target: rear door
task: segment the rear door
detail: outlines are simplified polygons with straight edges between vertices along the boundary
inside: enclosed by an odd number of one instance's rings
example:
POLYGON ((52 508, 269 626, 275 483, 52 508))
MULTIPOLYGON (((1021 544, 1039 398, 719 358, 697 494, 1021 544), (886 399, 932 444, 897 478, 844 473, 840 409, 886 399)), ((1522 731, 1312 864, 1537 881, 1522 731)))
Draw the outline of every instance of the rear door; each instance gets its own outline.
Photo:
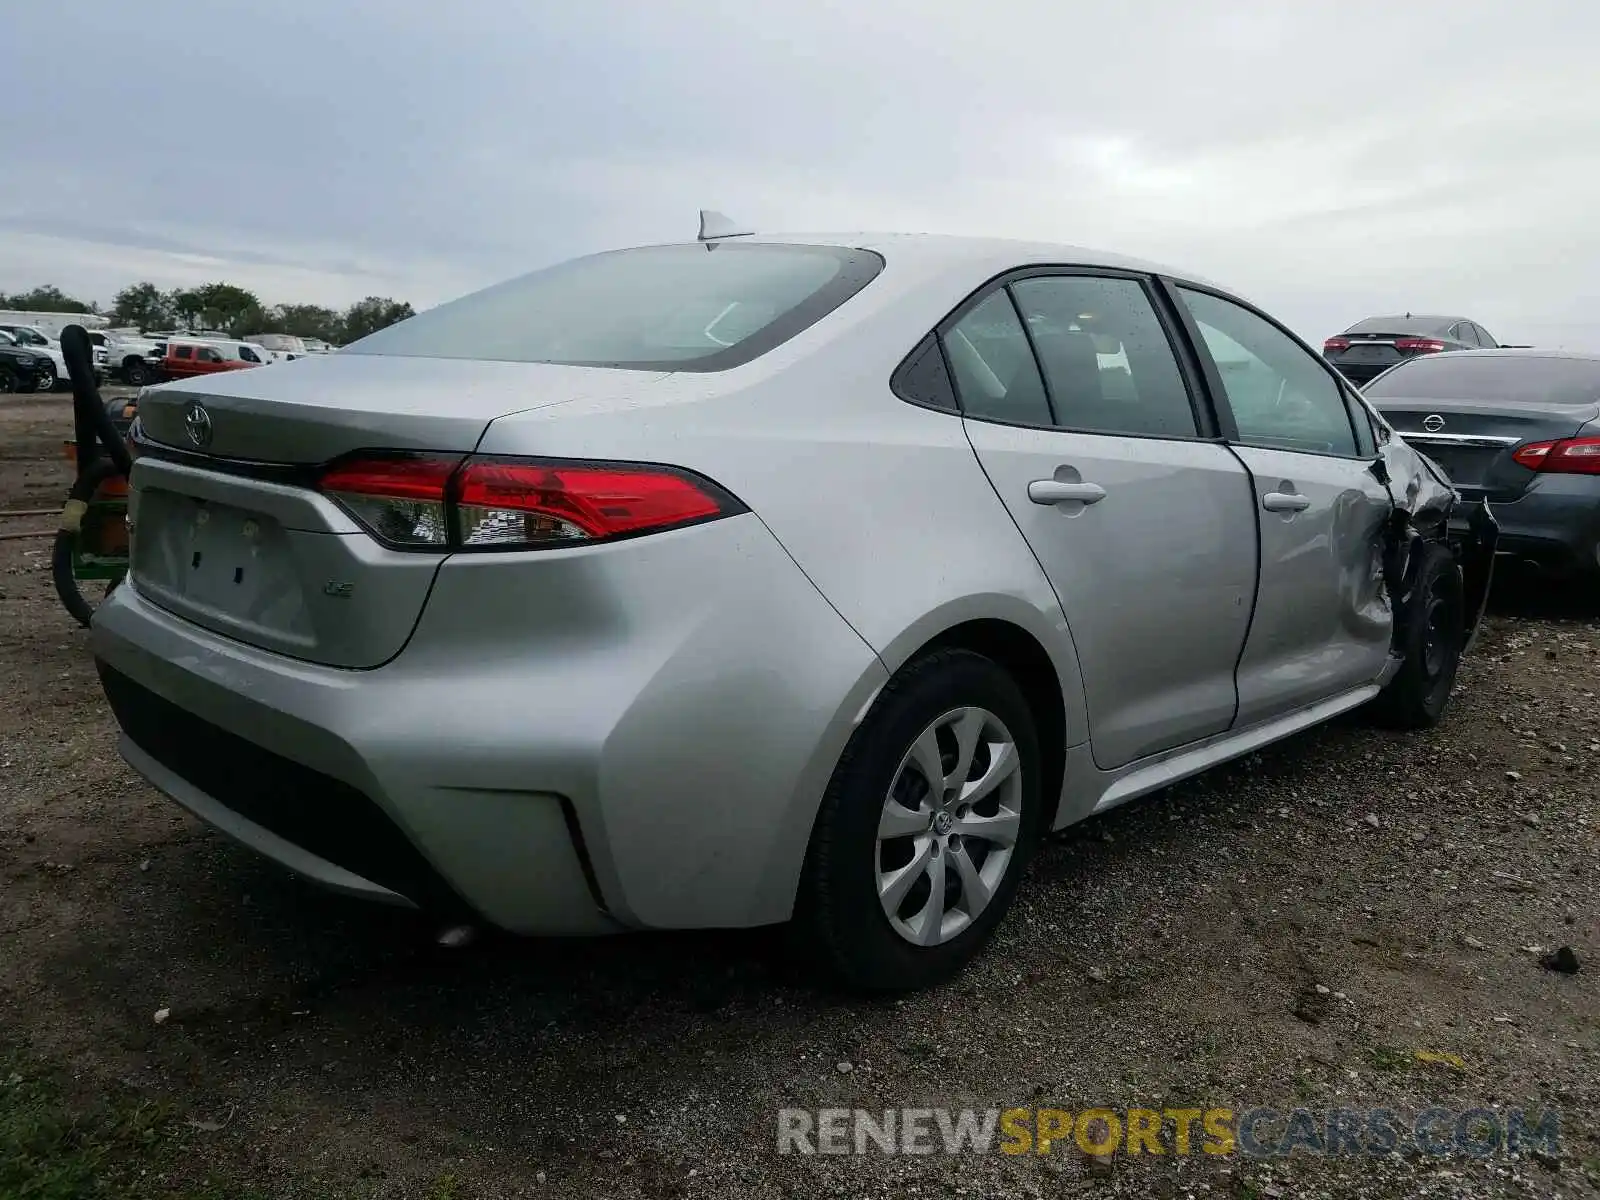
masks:
POLYGON ((1077 646, 1095 762, 1106 769, 1225 730, 1235 712, 1234 666, 1244 642, 1256 575, 1255 529, 1249 479, 1236 458, 1215 438, 1189 362, 1175 355, 1152 283, 1133 274, 1032 271, 991 290, 955 313, 939 332, 961 399, 968 436, 988 477, 1055 588, 1077 646))
POLYGON ((1580 358, 1503 353, 1439 356, 1408 363, 1374 382, 1366 395, 1401 436, 1439 464, 1466 498, 1503 502, 1516 500, 1538 476, 1512 458, 1517 448, 1527 443, 1572 437, 1600 412, 1600 363, 1580 358))
POLYGON ((1227 297, 1187 286, 1174 286, 1172 293, 1189 321, 1215 396, 1226 405, 1220 416, 1233 449, 1250 472, 1260 541, 1260 576, 1248 638, 1238 664, 1239 728, 1249 726, 1376 680, 1387 662, 1393 622, 1381 581, 1381 529, 1393 506, 1387 490, 1372 473, 1371 428, 1358 431, 1339 382, 1318 356, 1265 317, 1227 297))

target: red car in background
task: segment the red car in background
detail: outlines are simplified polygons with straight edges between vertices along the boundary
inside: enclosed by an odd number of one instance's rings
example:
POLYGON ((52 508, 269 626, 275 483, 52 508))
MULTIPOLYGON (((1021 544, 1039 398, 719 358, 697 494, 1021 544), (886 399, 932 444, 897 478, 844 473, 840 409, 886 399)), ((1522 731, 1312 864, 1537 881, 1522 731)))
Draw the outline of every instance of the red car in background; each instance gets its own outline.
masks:
POLYGON ((170 339, 165 345, 158 360, 158 368, 165 379, 176 379, 260 366, 269 360, 263 348, 244 342, 220 341, 195 341, 170 339))

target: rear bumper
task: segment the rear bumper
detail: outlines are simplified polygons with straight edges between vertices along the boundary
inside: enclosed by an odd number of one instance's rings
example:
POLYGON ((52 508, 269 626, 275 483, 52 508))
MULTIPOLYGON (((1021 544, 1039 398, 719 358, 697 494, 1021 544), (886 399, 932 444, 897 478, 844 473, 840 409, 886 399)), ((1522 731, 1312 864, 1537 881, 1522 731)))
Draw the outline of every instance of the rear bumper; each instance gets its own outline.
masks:
POLYGON ((885 677, 882 665, 754 518, 746 516, 587 551, 557 552, 580 566, 564 573, 532 554, 446 561, 409 647, 384 668, 352 671, 299 662, 208 632, 155 606, 131 583, 118 589, 96 613, 92 643, 130 764, 160 790, 224 832, 301 874, 341 891, 477 919, 520 934, 592 934, 624 929, 763 925, 788 917, 817 805, 858 713, 885 677), (569 596, 538 595, 567 585, 569 596))
POLYGON ((1563 574, 1600 576, 1600 476, 1564 475, 1539 476, 1523 495, 1515 500, 1490 502, 1500 527, 1499 550, 1500 554, 1530 560, 1545 568, 1563 574))
POLYGON ((1331 363, 1337 371, 1352 383, 1359 386, 1369 382, 1391 368, 1396 363, 1386 363, 1373 365, 1365 364, 1349 364, 1331 363))

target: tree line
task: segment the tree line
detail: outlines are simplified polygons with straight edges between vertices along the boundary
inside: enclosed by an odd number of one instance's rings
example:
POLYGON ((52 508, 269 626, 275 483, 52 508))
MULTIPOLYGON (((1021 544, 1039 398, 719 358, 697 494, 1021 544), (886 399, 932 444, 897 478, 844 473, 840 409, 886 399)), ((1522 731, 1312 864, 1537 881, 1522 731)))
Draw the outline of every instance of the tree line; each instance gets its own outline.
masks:
POLYGON ((79 300, 48 284, 22 293, 0 293, 0 309, 91 313, 108 316, 116 326, 133 326, 143 330, 197 329, 220 330, 235 338, 262 333, 281 333, 321 339, 333 345, 344 345, 414 314, 410 303, 372 295, 341 310, 310 304, 265 305, 254 292, 228 283, 213 283, 194 288, 164 290, 145 280, 118 291, 109 312, 93 302, 79 300))

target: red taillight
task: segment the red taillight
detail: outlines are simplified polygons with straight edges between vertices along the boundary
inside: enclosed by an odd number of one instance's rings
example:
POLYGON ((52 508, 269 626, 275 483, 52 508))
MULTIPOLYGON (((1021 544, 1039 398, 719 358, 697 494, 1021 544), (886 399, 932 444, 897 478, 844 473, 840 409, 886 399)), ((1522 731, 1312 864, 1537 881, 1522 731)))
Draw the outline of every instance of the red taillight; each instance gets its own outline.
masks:
POLYGON ((1323 349, 1327 352, 1342 351, 1348 349, 1351 343, 1348 338, 1336 336, 1326 339, 1323 349))
POLYGON ((1529 443, 1517 449, 1512 456, 1515 461, 1526 468, 1543 473, 1568 473, 1600 475, 1600 436, 1529 443))
POLYGON ((430 500, 444 503, 446 485, 461 461, 459 457, 397 456, 388 458, 360 459, 335 464, 321 476, 320 484, 324 491, 354 495, 368 495, 394 499, 430 500))
POLYGON ((1431 353, 1444 351, 1447 345, 1441 340, 1427 338, 1402 338, 1395 341, 1395 347, 1403 353, 1431 353))
POLYGON ((695 479, 672 469, 646 466, 568 464, 474 458, 466 464, 459 479, 457 497, 464 546, 542 545, 615 538, 704 520, 723 514, 726 502, 695 479))
POLYGON ((396 455, 345 460, 324 472, 319 485, 379 539, 398 548, 475 549, 533 549, 602 541, 668 529, 742 511, 738 502, 708 481, 672 467, 622 463, 574 463, 526 459, 421 455, 396 455))
POLYGON ((337 500, 380 541, 402 548, 447 548, 448 538, 447 486, 461 461, 461 456, 395 455, 353 459, 334 464, 320 479, 320 488, 337 500))

